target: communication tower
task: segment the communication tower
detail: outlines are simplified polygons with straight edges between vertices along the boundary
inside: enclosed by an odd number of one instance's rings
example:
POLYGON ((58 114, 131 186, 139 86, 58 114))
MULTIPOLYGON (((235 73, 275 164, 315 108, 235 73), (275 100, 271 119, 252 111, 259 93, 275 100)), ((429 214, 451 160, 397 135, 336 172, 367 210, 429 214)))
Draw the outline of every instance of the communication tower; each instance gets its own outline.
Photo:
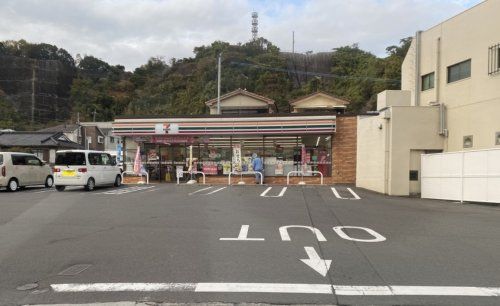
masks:
POLYGON ((258 14, 257 12, 253 12, 252 15, 252 39, 255 40, 258 38, 258 14))

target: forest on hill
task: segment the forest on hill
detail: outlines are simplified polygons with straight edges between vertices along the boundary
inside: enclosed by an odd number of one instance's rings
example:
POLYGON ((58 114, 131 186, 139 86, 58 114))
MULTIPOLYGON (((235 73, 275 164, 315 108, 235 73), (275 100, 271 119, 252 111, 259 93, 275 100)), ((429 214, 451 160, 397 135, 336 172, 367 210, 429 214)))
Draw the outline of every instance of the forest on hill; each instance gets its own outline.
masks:
POLYGON ((30 112, 22 112, 26 107, 16 97, 22 96, 17 85, 8 87, 1 80, 21 80, 32 83, 30 68, 20 75, 17 69, 0 69, 0 129, 11 128, 19 130, 36 128, 61 122, 76 122, 78 113, 80 121, 109 121, 120 115, 167 115, 202 114, 207 112, 204 102, 217 96, 217 55, 222 52, 221 93, 241 88, 275 99, 279 112, 289 112, 288 101, 297 97, 321 90, 351 101, 349 112, 358 112, 375 109, 376 94, 384 90, 400 88, 401 65, 412 38, 401 39, 400 44, 386 47, 387 57, 381 58, 359 48, 357 44, 338 47, 324 53, 289 54, 280 52, 279 48, 263 37, 243 44, 232 44, 220 41, 216 41, 209 45, 194 48, 194 57, 166 60, 160 57, 150 58, 147 63, 129 73, 122 65, 111 65, 91 55, 73 57, 65 50, 49 44, 33 44, 23 40, 0 42, 0 58, 6 58, 4 66, 12 62, 11 58, 23 58, 32 60, 23 65, 36 65, 38 70, 33 69, 33 73, 47 71, 45 75, 55 80, 46 84, 56 84, 54 88, 43 84, 43 73, 35 79, 43 85, 37 86, 36 100, 31 103, 37 107, 30 112), (56 72, 51 74, 48 68, 40 70, 40 63, 51 62, 56 72), (57 103, 53 108, 49 103, 57 103))

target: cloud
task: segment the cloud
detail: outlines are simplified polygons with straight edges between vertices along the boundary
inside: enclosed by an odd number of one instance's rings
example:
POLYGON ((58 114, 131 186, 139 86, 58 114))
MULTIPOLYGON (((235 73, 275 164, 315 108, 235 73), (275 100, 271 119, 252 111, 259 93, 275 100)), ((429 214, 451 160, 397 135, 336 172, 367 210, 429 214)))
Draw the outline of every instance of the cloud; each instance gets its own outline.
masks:
POLYGON ((192 56, 194 47, 209 44, 215 40, 222 40, 234 43, 247 41, 251 38, 250 25, 251 11, 259 11, 259 35, 267 38, 284 50, 291 50, 292 30, 296 37, 296 51, 328 51, 338 46, 355 43, 378 55, 383 55, 386 46, 398 43, 399 39, 414 34, 416 30, 425 29, 475 4, 478 0, 467 1, 463 0, 363 0, 337 1, 319 0, 313 1, 295 0, 291 1, 279 0, 274 1, 256 0, 185 0, 171 1, 149 0, 53 0, 49 1, 31 0, 3 0, 0 6, 0 40, 24 38, 29 41, 50 43, 66 49, 74 56, 78 53, 94 55, 112 64, 124 64, 129 71, 143 64, 152 56, 161 56, 168 60, 173 57, 180 58, 192 56))

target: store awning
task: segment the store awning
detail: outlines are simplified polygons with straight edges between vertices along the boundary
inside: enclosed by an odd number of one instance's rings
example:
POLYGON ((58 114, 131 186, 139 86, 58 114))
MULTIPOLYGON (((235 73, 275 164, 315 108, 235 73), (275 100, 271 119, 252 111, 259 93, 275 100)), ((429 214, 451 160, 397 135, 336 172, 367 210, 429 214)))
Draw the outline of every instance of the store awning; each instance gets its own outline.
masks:
POLYGON ((113 134, 119 136, 156 135, 188 135, 192 136, 203 135, 214 135, 237 134, 255 135, 270 134, 330 134, 336 131, 336 116, 332 115, 299 116, 231 117, 216 117, 208 116, 199 118, 130 118, 116 119, 113 124, 113 134))

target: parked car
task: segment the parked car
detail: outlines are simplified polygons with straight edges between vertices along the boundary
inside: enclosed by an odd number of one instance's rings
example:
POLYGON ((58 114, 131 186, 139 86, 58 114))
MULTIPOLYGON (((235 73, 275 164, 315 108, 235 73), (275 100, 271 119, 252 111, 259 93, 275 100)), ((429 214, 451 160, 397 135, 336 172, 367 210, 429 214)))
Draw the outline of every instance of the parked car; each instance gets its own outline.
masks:
POLYGON ((66 186, 84 186, 87 191, 93 190, 95 186, 113 185, 117 187, 121 185, 122 181, 120 169, 110 154, 102 151, 80 150, 65 150, 61 151, 57 151, 54 169, 54 180, 57 191, 64 191, 66 186))
POLYGON ((16 152, 0 152, 0 187, 5 187, 10 191, 15 191, 23 187, 34 185, 45 185, 45 187, 49 188, 53 186, 54 182, 52 171, 49 165, 48 165, 33 154, 16 152))

